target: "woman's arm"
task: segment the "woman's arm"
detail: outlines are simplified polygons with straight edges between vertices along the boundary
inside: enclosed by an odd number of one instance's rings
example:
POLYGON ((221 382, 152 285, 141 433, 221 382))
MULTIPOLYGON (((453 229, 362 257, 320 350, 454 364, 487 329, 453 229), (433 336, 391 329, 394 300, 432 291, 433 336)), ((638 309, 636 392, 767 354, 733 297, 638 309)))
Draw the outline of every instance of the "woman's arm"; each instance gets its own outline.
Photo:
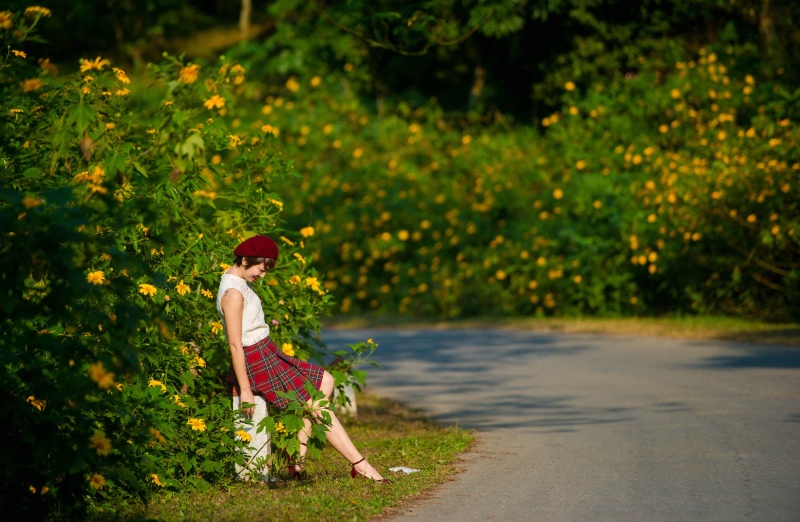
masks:
MULTIPOLYGON (((235 289, 227 289, 223 295, 221 302, 221 307, 225 318, 226 332, 231 353, 234 370, 238 384, 241 403, 254 404, 254 397, 247 374, 246 365, 242 342, 242 322, 244 303, 242 293, 235 289)), ((254 407, 250 407, 240 409, 246 417, 253 417, 254 407)))

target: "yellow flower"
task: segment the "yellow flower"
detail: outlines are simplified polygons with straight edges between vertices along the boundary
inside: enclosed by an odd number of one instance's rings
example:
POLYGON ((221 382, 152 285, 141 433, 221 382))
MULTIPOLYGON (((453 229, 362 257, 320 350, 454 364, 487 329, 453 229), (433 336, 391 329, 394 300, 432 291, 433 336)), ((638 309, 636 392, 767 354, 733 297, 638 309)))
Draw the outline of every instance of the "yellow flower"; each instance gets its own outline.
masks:
POLYGON ((309 226, 301 229, 300 232, 303 237, 310 237, 314 235, 315 234, 315 230, 313 227, 309 226))
POLYGON ((183 280, 180 280, 180 281, 176 286, 175 288, 178 293, 183 296, 190 292, 190 290, 191 290, 189 286, 185 284, 183 280))
POLYGON ((179 73, 179 81, 186 84, 192 84, 197 80, 200 66, 196 64, 191 64, 182 68, 179 73))
POLYGON ((774 147, 780 145, 782 142, 782 140, 777 138, 773 138, 769 140, 769 145, 770 147, 774 147))
POLYGON ((9 11, 0 11, 0 29, 10 29, 13 25, 13 14, 9 11))
POLYGON ((99 71, 103 69, 103 67, 110 64, 109 60, 103 59, 98 56, 94 61, 83 59, 81 59, 80 65, 80 69, 81 73, 93 70, 97 70, 99 71))
POLYGON ((202 295, 208 298, 212 298, 213 297, 213 293, 209 290, 208 289, 204 289, 200 291, 202 295))
POLYGON ((87 282, 95 285, 99 285, 103 284, 105 280, 105 276, 103 271, 92 271, 87 276, 87 282))
POLYGON ((216 94, 204 102, 205 107, 210 110, 214 108, 220 109, 225 106, 225 99, 220 96, 216 94))
POLYGON ((300 254, 296 252, 292 255, 295 257, 303 264, 305 265, 306 263, 306 261, 304 257, 300 254))
POLYGON ((286 433, 286 430, 284 425, 282 422, 278 422, 275 428, 275 432, 278 433, 286 433))
POLYGON ((18 57, 26 58, 28 56, 22 51, 16 50, 12 50, 12 54, 13 54, 18 57))
POLYGON ((44 410, 46 406, 46 401, 38 399, 37 399, 32 395, 27 398, 27 402, 40 411, 44 410))
POLYGON ((565 90, 570 91, 571 91, 575 90, 576 86, 574 82, 570 81, 567 81, 564 86, 565 90))
POLYGON ((96 473, 89 477, 88 478, 90 487, 96 490, 102 489, 106 485, 106 481, 104 476, 96 473))
POLYGON ((245 442, 249 442, 252 440, 252 436, 250 434, 243 430, 239 430, 234 433, 239 437, 239 438, 245 442))
POLYGON ((223 273, 231 267, 231 265, 224 263, 220 263, 219 266, 221 267, 222 271, 223 273))
POLYGON ((289 283, 292 284, 298 284, 302 281, 301 280, 300 276, 296 275, 292 275, 289 279, 289 283))
POLYGON ((38 6, 30 6, 25 9, 24 14, 26 16, 32 17, 37 15, 41 15, 43 17, 51 17, 51 13, 50 9, 44 7, 38 6))
POLYGON ((155 439, 155 440, 161 444, 166 444, 167 442, 166 438, 163 435, 160 431, 152 427, 148 429, 150 433, 155 439))
POLYGON ((125 84, 129 84, 130 80, 126 74, 122 69, 116 68, 112 69, 116 76, 118 81, 121 83, 125 84))
POLYGON ((58 68, 50 62, 50 58, 39 58, 37 62, 43 71, 47 74, 53 75, 54 76, 58 74, 58 68))
POLYGON ((100 433, 96 433, 90 437, 90 442, 89 447, 96 450, 97 454, 103 456, 107 456, 111 453, 112 449, 111 441, 100 433))
POLYGON ((27 79, 23 81, 21 85, 23 92, 28 92, 35 91, 41 88, 43 84, 39 78, 30 78, 32 79, 27 79))
POLYGON ((210 323, 212 334, 217 334, 222 330, 222 326, 221 322, 217 321, 210 323))
POLYGON ((157 293, 157 289, 152 285, 148 284, 140 284, 139 287, 139 293, 149 296, 153 296, 157 293))
POLYGON ((23 206, 27 209, 33 208, 42 204, 42 200, 40 198, 36 198, 31 196, 26 196, 22 201, 23 206))
POLYGON ((321 295, 323 295, 324 291, 321 287, 319 282, 317 278, 313 277, 308 277, 305 281, 305 285, 311 288, 315 291, 321 295))
POLYGON ((187 425, 191 426, 193 431, 198 431, 202 432, 206 430, 206 425, 204 419, 190 418, 187 423, 187 425))
POLYGON ((9 114, 13 115, 25 112, 22 109, 14 108, 11 109, 9 109, 9 114))
POLYGON ((160 381, 154 379, 150 379, 149 382, 149 387, 157 387, 161 386, 162 392, 166 392, 167 390, 166 386, 160 381))
POLYGON ((115 374, 106 370, 102 362, 99 361, 89 366, 88 373, 91 379, 98 384, 99 387, 103 389, 107 389, 114 385, 115 379, 114 381, 115 374))
POLYGON ((573 279, 576 284, 580 284, 582 281, 582 276, 580 275, 576 275, 573 279))
POLYGON ((297 92, 300 88, 300 84, 299 84, 294 76, 291 76, 287 81, 285 85, 288 90, 292 92, 297 92))
POLYGON ((293 356, 295 355, 295 351, 293 345, 289 343, 284 343, 281 348, 282 352, 287 355, 289 356, 293 356))
POLYGON ((50 488, 47 486, 43 486, 41 489, 41 495, 43 495, 49 492, 50 488))
POLYGON ((182 402, 179 394, 175 394, 173 397, 174 402, 178 405, 185 408, 186 406, 186 404, 182 402))
POLYGON ((206 362, 200 356, 196 356, 196 360, 195 361, 197 365, 203 368, 206 367, 206 362))
POLYGON ((557 188, 553 191, 553 195, 554 199, 562 199, 563 197, 563 193, 562 189, 558 188, 557 188))
POLYGON ((671 90, 670 95, 673 99, 677 99, 681 97, 681 92, 679 89, 675 88, 671 90))
POLYGON ((281 201, 273 199, 267 199, 267 201, 278 207, 281 211, 283 208, 283 204, 281 201))
POLYGON ((126 88, 122 89, 119 89, 114 92, 114 95, 117 96, 126 96, 130 94, 130 90, 126 88))
POLYGON ((154 484, 161 487, 163 487, 167 484, 162 483, 157 474, 151 474, 151 478, 154 484))
POLYGON ((582 160, 580 160, 576 162, 576 166, 575 164, 577 170, 581 170, 585 169, 586 165, 586 161, 582 160))
POLYGON ((242 139, 235 135, 229 135, 228 137, 229 141, 229 145, 231 148, 235 148, 240 145, 242 144, 242 139))

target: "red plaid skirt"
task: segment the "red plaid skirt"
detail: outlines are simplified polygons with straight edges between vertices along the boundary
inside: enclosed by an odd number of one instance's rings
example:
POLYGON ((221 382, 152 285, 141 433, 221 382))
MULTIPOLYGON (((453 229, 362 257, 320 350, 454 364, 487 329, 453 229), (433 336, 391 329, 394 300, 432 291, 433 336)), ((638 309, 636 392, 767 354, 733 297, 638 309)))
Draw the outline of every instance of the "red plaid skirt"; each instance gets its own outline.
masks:
MULTIPOLYGON (((283 409, 288 405, 288 400, 278 396, 276 392, 296 390, 298 399, 308 401, 310 397, 304 386, 306 381, 310 381, 318 391, 321 386, 324 371, 321 367, 284 354, 268 336, 255 344, 244 347, 247 374, 253 393, 262 395, 268 401, 277 407, 283 409)), ((232 368, 227 379, 232 386, 232 392, 234 396, 238 395, 238 384, 232 368)))

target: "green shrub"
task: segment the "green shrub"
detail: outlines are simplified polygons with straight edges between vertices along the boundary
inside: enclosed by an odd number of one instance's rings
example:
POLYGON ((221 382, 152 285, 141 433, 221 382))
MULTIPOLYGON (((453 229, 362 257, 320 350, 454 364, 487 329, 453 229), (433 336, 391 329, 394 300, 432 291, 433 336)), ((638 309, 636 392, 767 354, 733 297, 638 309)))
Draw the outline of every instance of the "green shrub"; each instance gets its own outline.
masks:
MULTIPOLYGON (((221 58, 220 64, 188 64, 172 56, 148 67, 149 81, 134 88, 126 73, 99 57, 81 62, 79 73, 58 78, 45 57, 28 56, 25 50, 46 10, 33 7, 23 13, 5 13, 11 25, 0 29, 3 48, 9 49, 0 62, 2 184, 0 188, 0 277, 3 282, 0 364, 4 426, 0 433, 7 452, 3 465, 4 513, 78 518, 87 504, 136 493, 143 498, 230 480, 244 441, 235 432, 234 417, 224 383, 230 358, 214 302, 218 282, 236 244, 254 233, 269 233, 283 240, 278 267, 256 291, 261 295, 274 342, 301 358, 322 361, 329 355, 318 338, 319 317, 326 313, 333 299, 320 285, 308 244, 315 231, 281 228, 282 201, 274 190, 275 178, 287 176, 287 163, 278 157, 272 133, 240 126, 248 107, 237 107, 236 100, 247 92, 244 67, 221 58)), ((276 412, 273 421, 312 414, 297 403, 299 410, 276 412)), ((319 447, 324 428, 318 425, 312 443, 319 447)), ((350 355, 357 360, 367 347, 361 344, 350 355)), ((351 372, 338 378, 344 380, 364 377, 351 372)))
POLYGON ((315 227, 315 261, 345 314, 369 311, 445 317, 477 315, 727 313, 781 320, 797 317, 798 217, 794 197, 798 169, 796 115, 798 94, 777 82, 762 82, 748 48, 706 50, 666 71, 660 60, 640 60, 642 72, 610 87, 598 83, 580 91, 571 80, 563 88, 563 109, 542 120, 542 133, 528 126, 510 125, 501 118, 489 124, 447 117, 435 103, 415 108, 385 103, 376 116, 351 89, 350 74, 362 78, 352 64, 325 76, 290 76, 283 87, 273 86, 258 93, 263 107, 253 124, 277 127, 284 156, 293 160, 304 181, 285 198, 291 225, 315 227))

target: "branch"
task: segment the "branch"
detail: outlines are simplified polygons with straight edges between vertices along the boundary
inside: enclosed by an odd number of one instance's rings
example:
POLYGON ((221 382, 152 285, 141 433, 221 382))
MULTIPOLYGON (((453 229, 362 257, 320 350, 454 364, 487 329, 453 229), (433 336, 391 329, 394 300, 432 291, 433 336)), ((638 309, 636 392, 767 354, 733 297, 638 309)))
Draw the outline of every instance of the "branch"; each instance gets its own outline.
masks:
POLYGON ((751 273, 751 275, 755 280, 763 285, 780 292, 784 292, 785 288, 779 285, 768 280, 762 276, 755 272, 751 273))
POLYGON ((415 51, 409 51, 398 48, 388 43, 373 39, 354 29, 340 23, 328 14, 324 7, 321 6, 319 0, 315 0, 314 5, 318 13, 336 27, 341 30, 356 37, 372 47, 381 48, 406 56, 421 56, 427 53, 430 48, 435 44, 442 46, 448 46, 455 45, 462 42, 471 36, 485 24, 491 14, 491 11, 484 16, 477 25, 464 34, 453 40, 447 41, 437 40, 428 42, 421 50, 415 51))

